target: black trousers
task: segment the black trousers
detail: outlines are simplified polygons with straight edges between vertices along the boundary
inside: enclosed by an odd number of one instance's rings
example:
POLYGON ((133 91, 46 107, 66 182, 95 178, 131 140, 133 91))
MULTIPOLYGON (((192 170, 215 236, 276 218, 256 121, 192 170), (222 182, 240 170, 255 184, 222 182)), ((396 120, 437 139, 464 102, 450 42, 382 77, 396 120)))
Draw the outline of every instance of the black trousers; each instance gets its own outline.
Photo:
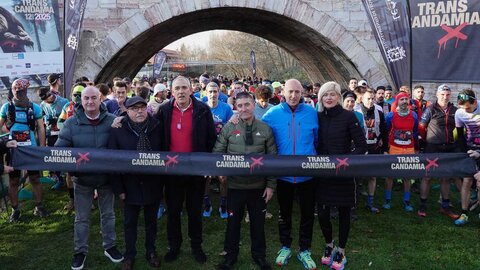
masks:
POLYGON ((278 223, 279 227, 279 235, 282 246, 290 247, 292 242, 291 232, 292 230, 292 214, 293 202, 295 198, 295 191, 297 196, 300 208, 299 246, 301 252, 311 247, 313 229, 316 186, 317 181, 314 179, 305 182, 293 184, 282 180, 277 180, 277 195, 280 211, 280 215, 278 223))
POLYGON ((205 178, 201 176, 172 176, 165 184, 165 199, 168 210, 167 221, 167 236, 170 249, 180 249, 182 243, 181 220, 181 213, 183 208, 184 200, 186 203, 186 208, 188 216, 188 232, 191 242, 191 248, 196 249, 200 248, 203 240, 202 235, 202 203, 205 186, 205 178))
MULTIPOLYGON (((351 211, 351 207, 338 207, 339 217, 339 247, 343 249, 346 247, 350 229, 350 224, 351 220, 350 217, 351 211)), ((330 218, 330 206, 322 205, 318 204, 318 216, 321 230, 327 244, 332 243, 333 239, 333 233, 332 224, 330 218)))
POLYGON ((149 254, 157 252, 156 251, 155 243, 157 234, 157 213, 159 205, 159 202, 158 202, 142 206, 140 205, 124 204, 124 215, 125 247, 125 251, 124 258, 135 258, 137 252, 136 248, 137 236, 138 220, 140 212, 143 207, 144 211, 145 235, 145 242, 146 256, 148 257, 149 254))
POLYGON ((236 189, 228 189, 227 206, 229 214, 224 245, 228 257, 237 258, 239 251, 239 247, 241 224, 244 215, 245 207, 246 205, 250 219, 251 254, 252 258, 266 258, 266 246, 264 225, 265 223, 266 203, 262 196, 265 189, 248 189, 244 190, 236 189))

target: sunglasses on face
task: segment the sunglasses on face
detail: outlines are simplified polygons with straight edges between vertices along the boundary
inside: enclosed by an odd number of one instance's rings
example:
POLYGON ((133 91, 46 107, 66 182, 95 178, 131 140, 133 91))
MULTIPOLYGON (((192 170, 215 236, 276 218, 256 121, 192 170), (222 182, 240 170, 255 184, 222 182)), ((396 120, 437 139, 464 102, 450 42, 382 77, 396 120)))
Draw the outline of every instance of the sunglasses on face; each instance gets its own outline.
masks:
POLYGON ((73 94, 73 97, 76 98, 81 97, 81 94, 79 93, 77 94, 73 94))

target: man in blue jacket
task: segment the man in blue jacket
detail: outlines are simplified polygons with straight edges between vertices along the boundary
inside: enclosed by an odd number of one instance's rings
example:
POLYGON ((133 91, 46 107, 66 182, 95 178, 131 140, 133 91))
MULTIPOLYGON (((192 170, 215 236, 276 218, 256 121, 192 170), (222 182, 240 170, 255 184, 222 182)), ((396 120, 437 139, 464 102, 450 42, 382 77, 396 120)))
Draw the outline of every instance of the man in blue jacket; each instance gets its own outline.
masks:
MULTIPOLYGON (((300 82, 295 79, 291 79, 286 82, 283 91, 285 102, 279 104, 272 108, 263 116, 262 120, 272 128, 277 146, 278 155, 316 155, 315 146, 317 142, 318 132, 318 118, 316 110, 312 107, 300 102, 303 88, 300 82)), ((290 248, 292 241, 291 233, 292 229, 292 210, 295 193, 297 194, 299 201, 301 217, 300 223, 299 244, 300 249, 297 257, 302 263, 306 269, 316 269, 315 263, 311 257, 310 252, 314 219, 315 195, 315 181, 310 177, 282 176, 277 183, 277 196, 280 208, 279 227, 279 234, 282 247, 278 253, 276 264, 280 266, 287 264, 289 259, 292 255, 290 248)))

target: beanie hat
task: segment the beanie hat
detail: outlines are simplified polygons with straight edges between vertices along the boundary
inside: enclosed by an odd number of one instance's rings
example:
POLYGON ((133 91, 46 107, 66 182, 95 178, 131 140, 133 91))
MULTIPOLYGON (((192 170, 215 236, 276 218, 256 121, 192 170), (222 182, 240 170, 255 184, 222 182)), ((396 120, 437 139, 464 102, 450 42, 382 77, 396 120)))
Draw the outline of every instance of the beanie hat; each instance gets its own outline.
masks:
POLYGON ((410 95, 409 94, 404 92, 399 92, 401 93, 397 94, 396 99, 397 103, 401 98, 410 98, 410 95))
POLYGON ((30 86, 29 80, 20 78, 13 81, 12 86, 12 91, 14 87, 20 90, 23 90, 28 89, 29 85, 30 86))

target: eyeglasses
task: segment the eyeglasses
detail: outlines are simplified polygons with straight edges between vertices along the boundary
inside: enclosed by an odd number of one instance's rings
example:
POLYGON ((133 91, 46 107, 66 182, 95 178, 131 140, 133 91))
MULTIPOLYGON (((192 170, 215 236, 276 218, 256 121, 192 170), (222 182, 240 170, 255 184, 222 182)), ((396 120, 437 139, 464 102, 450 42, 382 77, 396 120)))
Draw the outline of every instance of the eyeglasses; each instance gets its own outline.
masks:
POLYGON ((135 112, 143 111, 147 109, 147 106, 136 106, 132 107, 129 107, 128 110, 131 110, 135 112))
POLYGON ((458 96, 458 100, 461 101, 474 101, 475 99, 475 97, 473 97, 467 94, 460 93, 458 96))
POLYGON ((75 94, 73 94, 73 97, 76 98, 81 97, 81 94, 79 93, 75 94))

